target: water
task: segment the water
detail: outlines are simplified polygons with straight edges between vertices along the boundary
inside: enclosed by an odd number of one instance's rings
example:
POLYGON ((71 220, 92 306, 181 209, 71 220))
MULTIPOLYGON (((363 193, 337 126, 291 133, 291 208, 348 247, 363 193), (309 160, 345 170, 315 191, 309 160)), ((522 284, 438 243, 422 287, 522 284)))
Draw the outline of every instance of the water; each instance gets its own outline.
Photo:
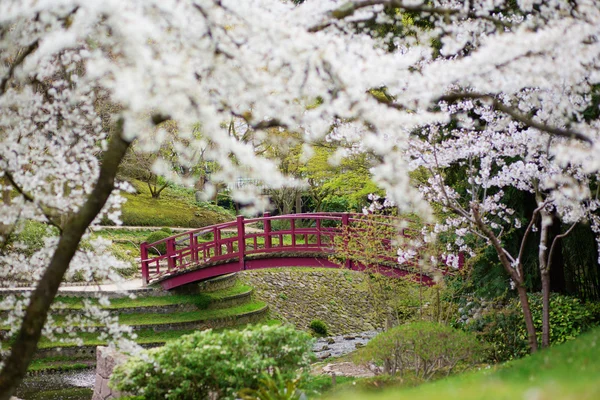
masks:
POLYGON ((95 370, 84 370, 80 371, 42 374, 37 376, 31 376, 26 378, 18 388, 16 392, 16 396, 25 400, 90 400, 92 396, 95 379, 95 370))
POLYGON ((313 347, 313 350, 318 358, 338 357, 349 353, 365 345, 380 332, 376 331, 366 331, 361 333, 335 336, 325 338, 321 338, 316 341, 313 347))

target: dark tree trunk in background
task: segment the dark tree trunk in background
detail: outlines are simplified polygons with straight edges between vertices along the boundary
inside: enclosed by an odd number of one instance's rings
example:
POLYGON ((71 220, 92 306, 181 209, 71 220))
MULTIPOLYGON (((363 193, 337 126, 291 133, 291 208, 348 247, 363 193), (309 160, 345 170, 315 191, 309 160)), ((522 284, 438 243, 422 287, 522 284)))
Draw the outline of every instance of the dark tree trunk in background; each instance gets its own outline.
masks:
MULTIPOLYGON (((549 272, 550 276, 550 291, 563 294, 567 292, 565 276, 565 264, 562 249, 562 239, 556 242, 556 248, 552 255, 552 260, 550 260, 552 267, 549 272)), ((553 213, 553 223, 550 229, 548 243, 552 243, 555 237, 561 234, 561 222, 557 215, 553 213)))

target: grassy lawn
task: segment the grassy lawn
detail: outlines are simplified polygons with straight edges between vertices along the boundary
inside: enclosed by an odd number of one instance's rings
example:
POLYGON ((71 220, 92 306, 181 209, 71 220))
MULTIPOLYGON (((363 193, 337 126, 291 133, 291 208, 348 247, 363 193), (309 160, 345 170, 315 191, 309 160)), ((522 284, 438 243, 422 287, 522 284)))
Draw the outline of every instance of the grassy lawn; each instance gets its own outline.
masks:
POLYGON ((351 385, 346 385, 347 389, 341 388, 326 398, 331 399, 392 400, 459 399, 471 400, 480 399, 517 399, 534 400, 557 399, 600 399, 600 326, 574 340, 538 353, 532 356, 510 362, 491 369, 467 373, 406 389, 391 389, 378 393, 357 392, 351 385))
POLYGON ((144 182, 133 180, 132 184, 137 190, 138 194, 123 193, 127 201, 122 208, 122 215, 123 225, 130 226, 156 226, 196 228, 233 220, 234 216, 224 209, 213 206, 195 204, 193 190, 173 187, 168 187, 163 191, 158 199, 153 199, 147 186, 144 182))

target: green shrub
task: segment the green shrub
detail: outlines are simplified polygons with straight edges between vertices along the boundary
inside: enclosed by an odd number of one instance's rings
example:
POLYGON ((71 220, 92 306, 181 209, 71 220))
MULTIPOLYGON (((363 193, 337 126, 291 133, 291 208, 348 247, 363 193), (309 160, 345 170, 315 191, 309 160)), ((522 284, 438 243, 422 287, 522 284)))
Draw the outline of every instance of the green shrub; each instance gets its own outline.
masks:
POLYGON ((427 380, 442 372, 447 375, 457 368, 465 368, 473 365, 481 360, 484 348, 473 334, 459 330, 443 324, 421 321, 397 326, 377 336, 357 352, 355 361, 361 363, 373 362, 386 365, 387 372, 391 375, 399 373, 403 375, 408 372, 412 372, 419 379, 427 380))
POLYGON ((210 295, 204 293, 200 293, 195 296, 194 303, 197 308, 201 310, 204 310, 208 308, 212 301, 212 299, 210 295))
POLYGON ((296 378, 299 369, 307 370, 312 357, 312 342, 309 335, 284 324, 283 326, 265 326, 226 331, 218 333, 211 330, 197 332, 167 344, 163 347, 149 350, 141 357, 132 358, 115 369, 111 379, 111 384, 120 391, 142 395, 145 400, 164 399, 205 399, 216 393, 220 399, 234 399, 242 388, 257 389, 263 373, 272 374, 279 370, 279 378, 289 382, 296 378), (148 362, 143 356, 151 356, 152 362, 148 362))
MULTIPOLYGON (((493 361, 504 361, 521 357, 529 354, 529 349, 525 324, 521 306, 517 299, 512 299, 507 305, 500 309, 493 310, 474 320, 467 326, 468 330, 478 333, 483 340, 490 344, 489 349, 489 358, 493 361)), ((550 341, 551 345, 565 342, 574 338, 591 326, 592 315, 588 309, 576 298, 556 294, 552 294, 550 298, 550 341)), ((538 343, 541 343, 542 331, 542 294, 529 294, 529 301, 536 330, 538 343)))
POLYGON ((322 321, 317 319, 313 320, 312 320, 309 326, 312 331, 316 334, 319 335, 326 336, 328 332, 328 328, 326 324, 322 321))
POLYGON ((587 302, 589 303, 585 303, 585 307, 588 311, 590 314, 590 323, 593 325, 600 325, 600 302, 587 302))
MULTIPOLYGON (((169 237, 172 236, 171 233, 168 233, 162 230, 151 233, 146 239, 146 243, 150 244, 169 237)), ((166 241, 155 246, 148 248, 149 253, 154 254, 158 254, 162 255, 166 254, 167 249, 166 248, 166 241)))
POLYGON ((299 384, 302 378, 297 378, 293 380, 287 380, 282 377, 278 369, 276 369, 274 375, 263 374, 263 378, 259 381, 259 385, 258 389, 246 388, 239 392, 239 395, 242 400, 300 400, 306 397, 299 388, 299 384))
POLYGON ((165 232, 171 234, 173 233, 172 229, 168 227, 162 227, 160 230, 160 231, 165 232))

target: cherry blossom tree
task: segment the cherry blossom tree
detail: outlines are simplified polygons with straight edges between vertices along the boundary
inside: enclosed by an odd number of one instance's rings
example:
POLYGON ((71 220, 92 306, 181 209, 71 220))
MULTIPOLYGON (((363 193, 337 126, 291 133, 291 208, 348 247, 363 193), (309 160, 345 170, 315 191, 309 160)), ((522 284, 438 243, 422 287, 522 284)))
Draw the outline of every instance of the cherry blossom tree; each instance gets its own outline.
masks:
MULTIPOLYGON (((153 128, 168 119, 177 124, 181 145, 174 143, 181 167, 197 165, 199 155, 220 165, 214 180, 234 181, 241 166, 247 178, 268 178, 274 187, 287 182, 274 163, 256 156, 251 145, 229 135, 224 127, 235 116, 257 133, 276 126, 301 134, 306 144, 324 138, 336 121, 348 121, 344 135, 354 135, 378 163, 372 170, 375 180, 401 208, 431 216, 430 209, 408 177, 411 132, 429 132, 469 112, 455 112, 443 104, 474 100, 500 116, 493 130, 500 133, 514 125, 539 140, 553 138, 547 154, 548 170, 576 165, 587 177, 599 171, 598 121, 581 118, 594 87, 600 80, 600 12, 595 1, 532 0, 475 2, 402 0, 308 1, 300 5, 278 0, 239 2, 231 0, 4 0, 0 4, 0 173, 3 196, 1 219, 3 243, 7 243, 21 220, 39 220, 53 226, 60 232, 34 260, 25 260, 9 246, 2 247, 2 272, 6 265, 21 266, 35 261, 39 272, 21 314, 14 316, 16 334, 0 373, 0 399, 8 399, 24 375, 44 329, 50 305, 67 271, 79 268, 109 279, 111 261, 91 254, 79 246, 88 226, 106 215, 118 222, 121 186, 114 184, 119 163, 134 140, 138 148, 152 153, 162 145, 153 128), (367 27, 372 22, 409 27, 400 35, 372 33, 367 27), (386 96, 374 96, 374 87, 384 91, 386 96), (203 136, 193 135, 200 125, 203 136)), ((567 210, 572 201, 578 211, 583 197, 560 194, 578 186, 547 180, 541 175, 542 205, 567 210)), ((152 167, 173 182, 188 183, 189 177, 176 176, 166 161, 158 159, 152 167)), ((470 206, 464 209, 471 219, 485 221, 489 207, 470 206)), ((249 189, 236 196, 245 203, 252 201, 254 193, 249 189)), ((480 132, 466 125, 466 132, 480 132)))

